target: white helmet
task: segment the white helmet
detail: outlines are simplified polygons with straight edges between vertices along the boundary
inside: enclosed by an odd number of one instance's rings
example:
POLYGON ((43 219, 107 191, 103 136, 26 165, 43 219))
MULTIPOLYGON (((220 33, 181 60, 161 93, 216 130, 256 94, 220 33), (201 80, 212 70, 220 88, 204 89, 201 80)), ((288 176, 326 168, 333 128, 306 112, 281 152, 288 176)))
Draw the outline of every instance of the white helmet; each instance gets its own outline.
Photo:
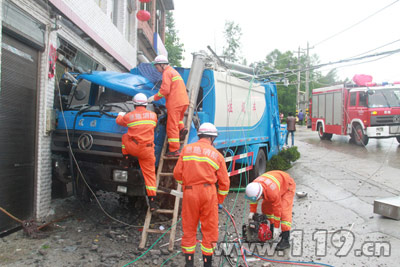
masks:
POLYGON ((252 182, 248 184, 246 188, 246 193, 245 198, 251 201, 252 202, 256 202, 261 196, 263 191, 262 188, 261 184, 257 182, 252 182))
POLYGON ((218 136, 218 132, 215 126, 211 123, 204 123, 200 125, 198 132, 198 136, 202 135, 211 136, 217 137, 218 136))
POLYGON ((152 63, 153 65, 160 64, 169 64, 168 58, 166 56, 162 55, 158 55, 154 60, 152 63))
POLYGON ((147 99, 146 95, 142 93, 139 93, 135 95, 133 99, 133 104, 136 105, 143 106, 147 106, 147 99))

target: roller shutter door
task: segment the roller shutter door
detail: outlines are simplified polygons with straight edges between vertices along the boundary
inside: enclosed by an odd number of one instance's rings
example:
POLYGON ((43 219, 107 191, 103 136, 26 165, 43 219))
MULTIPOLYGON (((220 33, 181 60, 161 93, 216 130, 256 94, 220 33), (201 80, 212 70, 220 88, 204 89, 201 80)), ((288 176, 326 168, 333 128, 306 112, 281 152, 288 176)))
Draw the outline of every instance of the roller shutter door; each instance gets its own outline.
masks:
MULTIPOLYGON (((3 32, 1 68, 0 115, 0 205, 2 207, 20 219, 24 220, 30 218, 33 213, 34 191, 35 151, 36 129, 37 97, 38 57, 38 51, 22 43, 3 32)), ((21 225, 4 214, 0 211, 0 233, 14 228, 21 225)))

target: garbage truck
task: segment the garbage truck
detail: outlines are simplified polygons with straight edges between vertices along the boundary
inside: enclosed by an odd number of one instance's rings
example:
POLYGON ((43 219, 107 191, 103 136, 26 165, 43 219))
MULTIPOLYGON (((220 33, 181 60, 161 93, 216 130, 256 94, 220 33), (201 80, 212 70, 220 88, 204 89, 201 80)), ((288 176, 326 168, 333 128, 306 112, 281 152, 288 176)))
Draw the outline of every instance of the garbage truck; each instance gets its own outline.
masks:
MULTIPOLYGON (((93 189, 114 192, 130 197, 145 196, 144 182, 138 162, 133 158, 129 169, 122 168, 121 136, 127 132, 127 128, 117 125, 115 119, 119 112, 128 112, 134 109, 132 98, 138 93, 143 93, 148 97, 157 93, 163 78, 150 63, 142 63, 128 73, 123 73, 108 71, 95 71, 79 74, 65 73, 59 83, 56 112, 56 128, 52 135, 52 156, 53 182, 58 185, 72 182, 74 193, 81 197, 88 196, 87 184, 93 189)), ((267 80, 257 80, 249 76, 239 77, 238 73, 222 68, 203 53, 196 53, 191 68, 175 68, 180 74, 187 85, 194 79, 198 81, 194 106, 191 126, 189 130, 188 143, 198 141, 197 130, 200 124, 206 122, 214 123, 220 133, 213 145, 224 155, 230 176, 248 172, 250 181, 266 171, 266 162, 282 148, 286 137, 286 125, 280 125, 276 84, 267 80), (190 73, 199 60, 204 67, 199 71, 190 73)), ((165 107, 165 99, 148 104, 147 108, 157 113, 158 121, 155 131, 155 142, 156 165, 159 161, 166 134, 166 123, 167 111, 165 107)))

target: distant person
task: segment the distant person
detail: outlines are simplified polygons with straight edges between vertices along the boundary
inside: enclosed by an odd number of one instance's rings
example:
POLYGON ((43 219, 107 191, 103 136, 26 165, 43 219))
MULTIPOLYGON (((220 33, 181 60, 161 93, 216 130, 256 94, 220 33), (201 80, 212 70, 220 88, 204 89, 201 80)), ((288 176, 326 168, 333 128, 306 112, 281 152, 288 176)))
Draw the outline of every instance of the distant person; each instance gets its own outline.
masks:
POLYGON ((304 114, 300 108, 299 114, 298 112, 299 125, 303 125, 304 115, 304 114))
POLYGON ((288 146, 288 139, 290 133, 291 135, 291 146, 294 146, 294 133, 296 130, 296 118, 294 117, 292 112, 290 112, 289 111, 288 116, 286 119, 288 133, 286 137, 286 141, 285 142, 286 146, 288 146))

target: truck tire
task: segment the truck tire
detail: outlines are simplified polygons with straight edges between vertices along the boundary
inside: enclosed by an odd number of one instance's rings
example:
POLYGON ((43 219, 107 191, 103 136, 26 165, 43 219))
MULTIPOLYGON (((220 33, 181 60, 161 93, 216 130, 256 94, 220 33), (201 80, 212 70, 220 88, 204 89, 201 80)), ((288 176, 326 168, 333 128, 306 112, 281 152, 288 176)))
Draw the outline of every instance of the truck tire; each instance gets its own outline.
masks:
POLYGON ((368 136, 365 135, 362 128, 360 124, 356 124, 353 131, 352 132, 352 138, 357 145, 361 146, 365 146, 368 144, 369 140, 368 136))
POLYGON ((399 144, 400 142, 400 136, 396 136, 396 138, 398 142, 399 144))
POLYGON ((258 152, 256 160, 252 170, 250 172, 249 178, 249 182, 253 181, 253 180, 261 175, 266 172, 266 166, 267 160, 266 155, 264 149, 260 148, 258 152))
POLYGON ((326 133, 323 131, 323 128, 321 124, 320 123, 318 130, 318 134, 321 140, 331 140, 332 136, 332 134, 326 133))

